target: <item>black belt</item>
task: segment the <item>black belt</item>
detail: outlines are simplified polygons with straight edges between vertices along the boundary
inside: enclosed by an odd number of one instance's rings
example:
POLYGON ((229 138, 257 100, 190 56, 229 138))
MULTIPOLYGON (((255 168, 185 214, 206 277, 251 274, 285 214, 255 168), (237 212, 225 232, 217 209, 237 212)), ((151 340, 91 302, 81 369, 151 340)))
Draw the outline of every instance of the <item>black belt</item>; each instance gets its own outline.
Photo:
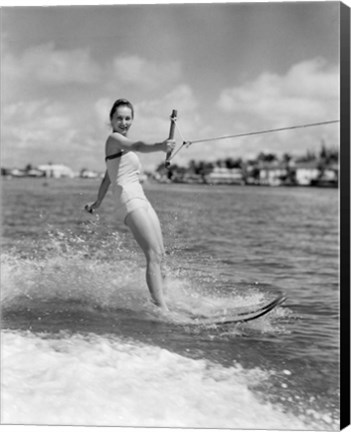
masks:
POLYGON ((121 157, 123 155, 124 151, 123 150, 119 152, 105 157, 105 161, 121 157))

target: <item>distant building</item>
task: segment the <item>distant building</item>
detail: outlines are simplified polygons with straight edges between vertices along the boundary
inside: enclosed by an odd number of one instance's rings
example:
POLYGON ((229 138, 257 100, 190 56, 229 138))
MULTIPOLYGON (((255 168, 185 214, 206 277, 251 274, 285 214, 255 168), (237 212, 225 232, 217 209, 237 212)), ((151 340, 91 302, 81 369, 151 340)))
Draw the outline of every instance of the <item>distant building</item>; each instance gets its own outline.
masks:
POLYGON ((45 172, 42 170, 36 168, 32 168, 26 171, 26 176, 31 177, 43 177, 45 176, 45 172))
MULTIPOLYGON (((197 174, 191 173, 185 173, 183 177, 182 178, 182 182, 187 183, 197 184, 201 184, 205 182, 204 181, 203 177, 197 174)), ((169 178, 168 180, 167 178, 166 182, 170 182, 169 178)))
POLYGON ((82 169, 80 172, 80 176, 81 178, 90 179, 94 179, 100 176, 99 175, 97 172, 85 169, 82 169))
POLYGON ((14 169, 9 169, 5 170, 4 174, 11 177, 25 177, 26 175, 26 174, 25 170, 20 169, 16 168, 12 168, 14 169))
POLYGON ((295 172, 296 184, 303 186, 309 186, 319 178, 320 172, 317 161, 312 161, 308 162, 295 162, 295 172))
POLYGON ((243 174, 241 168, 231 168, 231 169, 223 167, 215 166, 212 172, 206 175, 206 179, 207 183, 214 184, 243 184, 243 174))
POLYGON ((319 175, 318 178, 312 180, 311 183, 312 186, 329 187, 338 187, 339 168, 338 164, 334 163, 329 165, 320 167, 319 171, 319 175))
POLYGON ((286 165, 287 164, 277 163, 263 163, 259 164, 259 184, 264 185, 275 186, 279 186, 283 184, 288 175, 288 171, 286 165))
POLYGON ((339 168, 338 164, 332 164, 328 166, 323 170, 322 178, 329 181, 336 181, 337 183, 338 179, 339 168))
POLYGON ((40 165, 36 168, 41 171, 45 173, 45 177, 58 178, 66 177, 71 178, 75 177, 74 176, 74 172, 68 167, 64 165, 56 164, 48 164, 44 165, 40 165))
POLYGON ((259 179, 260 172, 257 163, 256 163, 249 162, 244 165, 244 169, 243 173, 244 177, 244 181, 246 185, 258 185, 260 184, 259 179))

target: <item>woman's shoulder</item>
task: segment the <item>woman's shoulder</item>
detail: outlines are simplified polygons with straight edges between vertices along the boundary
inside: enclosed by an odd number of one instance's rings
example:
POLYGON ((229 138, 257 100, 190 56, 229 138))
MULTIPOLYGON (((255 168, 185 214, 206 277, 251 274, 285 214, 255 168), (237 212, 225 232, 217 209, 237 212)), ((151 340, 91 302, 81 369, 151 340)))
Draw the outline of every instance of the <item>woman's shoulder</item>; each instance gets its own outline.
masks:
POLYGON ((123 145, 123 142, 120 137, 121 137, 121 135, 115 132, 113 132, 109 134, 106 140, 106 152, 107 154, 112 153, 118 150, 121 150, 123 145))
POLYGON ((117 132, 112 132, 108 135, 107 140, 107 142, 121 142, 121 144, 124 140, 124 136, 117 132))

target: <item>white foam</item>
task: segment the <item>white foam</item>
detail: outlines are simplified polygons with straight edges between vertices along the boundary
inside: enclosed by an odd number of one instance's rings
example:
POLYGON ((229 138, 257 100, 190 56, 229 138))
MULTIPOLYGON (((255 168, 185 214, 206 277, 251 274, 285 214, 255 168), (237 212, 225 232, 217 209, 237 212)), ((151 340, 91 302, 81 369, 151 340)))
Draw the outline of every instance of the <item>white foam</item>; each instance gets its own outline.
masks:
POLYGON ((220 365, 203 360, 193 360, 157 347, 120 339, 90 335, 86 336, 62 334, 57 337, 5 331, 2 338, 2 423, 74 425, 101 425, 155 427, 178 427, 264 429, 284 429, 288 424, 290 429, 308 429, 307 425, 294 415, 282 412, 279 407, 260 401, 253 387, 268 377, 268 373, 259 369, 245 370, 238 364, 226 368, 220 365))
POLYGON ((42 301, 51 300, 57 298, 63 300, 78 300, 103 307, 117 305, 127 307, 142 307, 148 297, 143 269, 134 262, 114 262, 100 261, 95 259, 85 258, 78 254, 66 255, 61 256, 55 255, 46 258, 30 259, 23 259, 9 255, 2 255, 1 260, 1 269, 2 297, 3 305, 7 307, 12 304, 17 304, 19 297, 25 297, 34 301, 38 300, 42 301))
MULTIPOLYGON (((21 258, 15 255, 5 254, 1 257, 1 264, 2 302, 5 307, 19 307, 19 298, 23 297, 33 302, 43 302, 55 299, 66 301, 74 300, 94 306, 127 308, 136 311, 145 310, 145 305, 151 301, 145 281, 145 265, 142 259, 132 259, 104 260, 94 257, 87 257, 84 248, 80 252, 75 247, 73 251, 67 252, 63 255, 57 253, 56 248, 53 254, 49 254, 45 257, 29 258, 21 258)), ((189 280, 168 269, 166 299, 170 309, 178 309, 189 313, 210 316, 214 314, 226 313, 232 308, 258 303, 263 299, 263 295, 255 292, 248 295, 223 296, 219 293, 210 294, 203 291, 189 280)))

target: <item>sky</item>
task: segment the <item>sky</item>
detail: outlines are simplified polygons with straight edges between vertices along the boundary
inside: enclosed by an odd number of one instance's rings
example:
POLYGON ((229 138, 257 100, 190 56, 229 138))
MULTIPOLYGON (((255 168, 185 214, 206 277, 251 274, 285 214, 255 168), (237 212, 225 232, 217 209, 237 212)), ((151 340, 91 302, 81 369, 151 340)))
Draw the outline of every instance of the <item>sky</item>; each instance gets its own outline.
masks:
MULTIPOLYGON (((339 125, 335 124, 225 140, 214 140, 223 136, 339 119, 339 2, 232 3, 123 4, 115 5, 1 7, 1 87, 2 91, 1 122, 1 167, 23 167, 29 163, 35 166, 49 162, 67 165, 78 172, 81 168, 104 171, 104 145, 110 131, 109 112, 114 101, 121 97, 129 99, 135 107, 135 119, 129 134, 130 138, 150 143, 162 141, 168 137, 172 109, 178 110, 176 135, 177 147, 185 141, 213 138, 210 142, 193 144, 177 153, 172 162, 186 166, 191 159, 212 161, 222 158, 253 158, 261 152, 298 155, 320 150, 322 143, 330 147, 339 146, 339 125)), ((153 169, 166 158, 163 153, 139 154, 145 169, 153 169)))

